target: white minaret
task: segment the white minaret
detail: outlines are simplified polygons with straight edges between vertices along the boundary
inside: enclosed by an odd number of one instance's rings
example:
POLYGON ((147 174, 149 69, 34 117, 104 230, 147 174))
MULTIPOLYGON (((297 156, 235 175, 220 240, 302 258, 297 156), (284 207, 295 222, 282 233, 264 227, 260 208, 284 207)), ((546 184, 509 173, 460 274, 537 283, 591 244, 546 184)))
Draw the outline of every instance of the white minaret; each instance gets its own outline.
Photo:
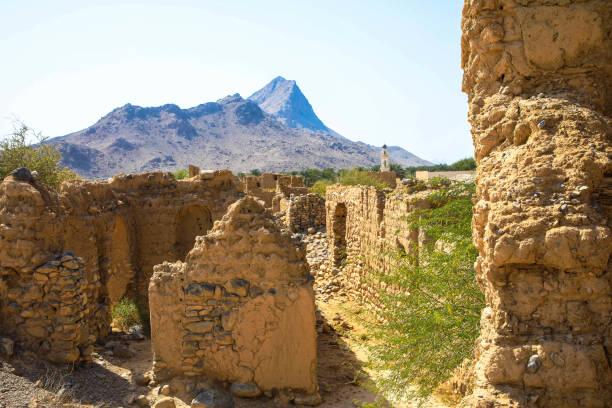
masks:
POLYGON ((386 144, 382 146, 381 162, 380 171, 382 172, 386 172, 390 171, 389 158, 386 144))

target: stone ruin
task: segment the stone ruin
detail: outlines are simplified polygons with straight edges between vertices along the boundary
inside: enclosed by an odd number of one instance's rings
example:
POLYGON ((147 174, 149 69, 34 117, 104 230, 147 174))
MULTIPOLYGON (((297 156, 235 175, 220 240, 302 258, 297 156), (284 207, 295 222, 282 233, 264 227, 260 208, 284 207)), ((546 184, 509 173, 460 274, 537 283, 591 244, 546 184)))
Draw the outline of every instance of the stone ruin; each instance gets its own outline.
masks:
POLYGON ((263 201, 266 208, 272 208, 274 212, 280 211, 281 205, 281 201, 289 199, 292 194, 296 196, 308 193, 308 189, 304 184, 302 176, 298 175, 286 175, 270 173, 264 173, 260 176, 245 175, 242 180, 243 187, 246 194, 253 196, 263 201))
POLYGON ((304 250, 266 209, 252 197, 246 197, 232 205, 226 214, 207 235, 200 237, 184 262, 166 263, 156 266, 150 285, 150 303, 152 327, 153 366, 156 378, 162 379, 177 375, 191 377, 204 376, 210 380, 227 381, 252 390, 254 395, 276 389, 290 389, 294 393, 313 395, 317 392, 315 315, 314 297, 304 250))
POLYGON ((196 235, 203 235, 211 228, 214 220, 221 218, 229 206, 243 195, 236 177, 228 171, 214 171, 187 181, 176 181, 171 174, 157 173, 117 176, 107 182, 76 181, 63 184, 59 193, 37 182, 26 171, 6 178, 0 185, 0 330, 26 348, 46 354, 52 361, 72 363, 82 359, 87 360, 94 339, 106 336, 110 329, 110 306, 126 295, 146 303, 150 278, 155 264, 184 258, 193 245, 196 235))
POLYGON ((610 255, 611 249, 612 195, 612 2, 605 0, 467 0, 463 9, 462 63, 464 74, 463 88, 469 99, 469 115, 478 166, 476 181, 478 200, 474 207, 473 230, 474 242, 480 252, 476 266, 477 278, 486 296, 487 306, 482 315, 481 332, 476 351, 474 391, 466 405, 478 407, 609 407, 612 400, 612 300, 610 255))
MULTIPOLYGON (((612 309, 610 271, 612 203, 612 83, 612 2, 605 0, 466 0, 463 13, 462 62, 478 170, 476 180, 478 199, 474 206, 473 237, 480 254, 474 269, 486 298, 472 371, 474 379, 473 392, 462 402, 465 407, 608 407, 612 398, 612 309)), ((177 181, 166 173, 118 176, 107 182, 70 182, 56 193, 21 171, 0 183, 0 332, 17 340, 19 346, 36 351, 59 363, 87 360, 94 340, 109 331, 109 305, 126 295, 148 299, 151 305, 156 377, 177 375, 231 382, 254 393, 288 387, 309 395, 316 395, 316 357, 312 293, 302 248, 269 212, 282 212, 286 223, 300 230, 304 221, 292 221, 290 206, 308 202, 301 177, 268 174, 245 178, 242 183, 227 171, 204 172, 190 168, 191 180, 177 181)), ((330 265, 316 272, 318 278, 330 279, 347 290, 349 296, 376 303, 375 291, 363 281, 364 268, 386 268, 390 266, 378 254, 388 248, 411 250, 428 238, 406 227, 402 217, 420 206, 427 207, 426 194, 399 189, 390 194, 371 187, 331 187, 326 197, 326 224, 331 253, 330 265)), ((5 351, 13 346, 1 339, 0 349, 5 351)))
POLYGON ((255 396, 263 392, 286 390, 284 395, 303 404, 317 404, 316 341, 313 290, 304 248, 262 202, 251 196, 244 198, 241 182, 228 171, 200 171, 189 168, 195 176, 178 182, 169 172, 117 176, 106 182, 75 181, 63 184, 58 192, 37 182, 25 168, 4 179, 0 187, 0 352, 11 354, 14 342, 22 349, 44 354, 51 362, 75 364, 90 360, 94 342, 108 335, 111 323, 110 307, 124 297, 141 300, 150 307, 154 359, 153 374, 157 380, 184 377, 201 380, 232 382, 241 396, 255 396))
POLYGON ((284 209, 283 220, 288 229, 293 232, 304 233, 317 231, 325 228, 326 223, 325 198, 317 194, 311 193, 297 196, 292 196, 286 201, 286 205, 284 209))
POLYGON ((391 194, 389 190, 382 190, 369 186, 348 186, 334 185, 327 188, 326 199, 326 224, 330 258, 328 264, 322 265, 317 274, 318 278, 330 282, 331 286, 342 289, 350 298, 378 307, 377 294, 381 286, 372 284, 369 270, 377 270, 383 272, 394 265, 394 252, 399 251, 414 253, 426 238, 418 229, 408 229, 405 217, 416 209, 424 209, 432 207, 427 197, 432 193, 432 188, 413 192, 410 185, 399 185, 391 194))

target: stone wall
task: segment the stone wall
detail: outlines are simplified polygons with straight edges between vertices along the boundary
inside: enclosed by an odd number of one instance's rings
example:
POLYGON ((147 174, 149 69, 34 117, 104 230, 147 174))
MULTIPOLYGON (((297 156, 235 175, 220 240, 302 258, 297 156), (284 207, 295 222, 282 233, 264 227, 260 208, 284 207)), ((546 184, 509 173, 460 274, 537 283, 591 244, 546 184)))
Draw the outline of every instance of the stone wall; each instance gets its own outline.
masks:
POLYGON ((605 0, 568 1, 564 0, 466 0, 463 13, 462 64, 464 71, 463 88, 469 99, 469 114, 478 167, 476 181, 479 201, 474 205, 473 236, 480 255, 476 264, 477 278, 486 296, 487 306, 482 315, 482 329, 476 350, 474 392, 465 405, 480 407, 609 407, 612 400, 612 300, 610 254, 612 247, 611 233, 612 127, 612 2, 605 0))
POLYGON ((96 336, 92 335, 86 321, 86 317, 89 312, 88 290, 83 260, 68 252, 57 256, 35 269, 18 270, 3 265, 0 278, 0 333, 12 333, 11 338, 24 348, 36 351, 47 357, 50 361, 58 363, 73 363, 90 360, 96 336))
POLYGON ((287 389, 312 395, 317 392, 315 318, 314 299, 304 247, 292 239, 289 231, 282 232, 277 220, 252 197, 246 197, 231 206, 226 214, 207 235, 200 238, 184 262, 166 263, 156 266, 150 285, 150 304, 155 377, 161 379, 176 376, 203 377, 207 379, 254 385, 260 391, 287 389))
POLYGON ((260 176, 245 175, 241 181, 245 193, 253 196, 261 200, 265 203, 266 208, 274 208, 274 203, 278 203, 283 198, 288 199, 291 194, 298 195, 307 194, 308 188, 304 186, 303 177, 299 175, 285 175, 270 173, 264 173, 260 176))
POLYGON ((416 180, 422 181, 426 181, 433 178, 439 177, 457 181, 473 181, 475 175, 475 171, 436 171, 432 172, 428 171, 416 171, 415 176, 416 180))
MULTIPOLYGON (((28 172, 22 179, 10 176, 0 184, 0 264, 3 281, 0 288, 0 334, 19 337, 25 346, 35 348, 45 347, 35 335, 29 342, 24 333, 28 322, 14 318, 16 310, 21 315, 23 309, 33 310, 36 316, 26 318, 31 319, 45 318, 47 322, 67 323, 67 319, 52 317, 64 310, 65 296, 74 294, 76 299, 82 294, 86 300, 82 310, 84 314, 82 321, 88 325, 90 334, 96 337, 105 335, 109 329, 110 305, 125 296, 147 300, 148 284, 154 265, 169 260, 183 259, 194 243, 195 236, 205 234, 212 226, 214 220, 220 219, 230 205, 242 195, 238 181, 228 170, 202 173, 198 178, 178 181, 169 173, 155 173, 117 176, 107 182, 76 181, 63 184, 59 193, 33 180, 28 172), (74 253, 82 264, 70 276, 63 266, 45 281, 38 268, 67 251, 74 253), (59 290, 62 308, 48 309, 49 296, 53 297, 59 290), (31 291, 25 298, 31 299, 31 303, 23 298, 16 302, 10 298, 31 291)), ((49 333, 57 330, 55 323, 46 326, 49 333)))
POLYGON ((316 231, 325 227, 326 219, 325 198, 317 194, 306 194, 298 196, 291 196, 287 203, 284 221, 288 228, 293 232, 307 232, 309 228, 314 228, 316 231))
POLYGON ((393 254, 400 250, 409 252, 418 247, 419 232, 408 228, 408 223, 404 218, 416 208, 429 208, 430 204, 427 198, 431 193, 430 189, 413 192, 410 186, 400 186, 391 192, 367 186, 342 186, 337 184, 327 188, 326 199, 326 225, 330 251, 330 261, 328 267, 317 274, 321 278, 332 279, 338 283, 349 297, 376 305, 378 287, 371 282, 370 270, 384 271, 393 264, 393 254))

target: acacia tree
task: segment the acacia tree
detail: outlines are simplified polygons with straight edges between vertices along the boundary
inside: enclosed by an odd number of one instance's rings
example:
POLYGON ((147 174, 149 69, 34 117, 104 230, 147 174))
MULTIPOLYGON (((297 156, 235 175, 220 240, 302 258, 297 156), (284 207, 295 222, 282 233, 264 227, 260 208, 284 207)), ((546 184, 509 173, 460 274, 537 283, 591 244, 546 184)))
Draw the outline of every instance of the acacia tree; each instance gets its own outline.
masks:
POLYGON ((19 126, 8 136, 0 140, 0 180, 5 178, 14 170, 18 168, 25 167, 32 171, 37 171, 40 181, 57 189, 63 181, 71 180, 77 178, 76 174, 68 168, 61 165, 61 153, 56 145, 51 144, 47 142, 48 138, 44 137, 39 133, 35 132, 23 123, 19 123, 19 126), (38 143, 32 144, 27 140, 34 139, 38 143))
POLYGON ((378 385, 396 395, 409 394, 420 398, 422 402, 444 381, 450 377, 454 369, 472 356, 475 340, 479 333, 480 312, 485 306, 484 297, 476 281, 473 266, 478 253, 472 242, 471 224, 472 214, 472 200, 475 196, 474 184, 453 183, 438 190, 429 196, 432 208, 413 211, 406 219, 408 228, 422 230, 430 239, 423 246, 416 248, 410 254, 391 252, 383 256, 391 256, 395 266, 384 272, 372 272, 374 279, 385 284, 379 291, 380 300, 383 307, 379 312, 377 321, 372 327, 377 340, 371 346, 373 365, 386 374, 378 379, 378 385), (382 288, 395 288, 390 291, 382 288))

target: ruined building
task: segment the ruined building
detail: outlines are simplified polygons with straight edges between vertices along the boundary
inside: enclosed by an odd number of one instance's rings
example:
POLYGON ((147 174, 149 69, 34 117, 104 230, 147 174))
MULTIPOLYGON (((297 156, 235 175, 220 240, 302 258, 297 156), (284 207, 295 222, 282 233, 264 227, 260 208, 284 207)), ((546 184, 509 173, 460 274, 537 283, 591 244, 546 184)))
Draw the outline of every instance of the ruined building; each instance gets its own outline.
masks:
POLYGON ((477 278, 486 296, 487 306, 482 315, 482 329, 476 352, 474 392, 466 406, 479 407, 609 407, 612 403, 612 296, 610 267, 612 209, 610 197, 612 193, 612 2, 605 0, 566 1, 562 0, 466 0, 463 12, 462 61, 464 72, 463 88, 469 99, 469 114, 478 168, 476 180, 479 201, 474 206, 473 230, 474 242, 480 252, 476 266, 477 278))
POLYGON ((184 262, 166 263, 156 266, 150 286, 150 299, 155 376, 162 379, 178 375, 194 377, 205 374, 208 379, 255 385, 260 390, 286 389, 311 395, 317 391, 314 298, 304 247, 292 239, 289 231, 282 232, 277 219, 251 196, 232 204, 227 213, 206 236, 200 237, 184 262))
POLYGON ((107 334, 110 328, 110 306, 126 295, 147 302, 149 281, 155 264, 184 258, 193 246, 196 235, 203 235, 212 227, 213 221, 221 218, 229 206, 242 196, 237 178, 228 171, 218 171, 202 174, 196 179, 176 181, 168 172, 117 176, 107 182, 76 181, 63 184, 59 193, 33 180, 27 170, 6 178, 0 185, 0 325, 3 332, 28 348, 44 353, 56 362, 71 362, 88 358, 93 340, 107 334))
POLYGON ((327 188, 326 199, 326 224, 330 258, 328 267, 323 270, 323 277, 333 279, 334 268, 342 268, 342 287, 350 298, 377 305, 377 293, 380 288, 372 284, 370 271, 375 270, 383 272, 392 266, 397 251, 412 252, 424 238, 418 229, 409 229, 405 217, 414 210, 430 208, 431 204, 428 199, 433 190, 412 191, 411 186, 400 186, 391 193, 371 186, 347 186, 335 185, 327 188))

